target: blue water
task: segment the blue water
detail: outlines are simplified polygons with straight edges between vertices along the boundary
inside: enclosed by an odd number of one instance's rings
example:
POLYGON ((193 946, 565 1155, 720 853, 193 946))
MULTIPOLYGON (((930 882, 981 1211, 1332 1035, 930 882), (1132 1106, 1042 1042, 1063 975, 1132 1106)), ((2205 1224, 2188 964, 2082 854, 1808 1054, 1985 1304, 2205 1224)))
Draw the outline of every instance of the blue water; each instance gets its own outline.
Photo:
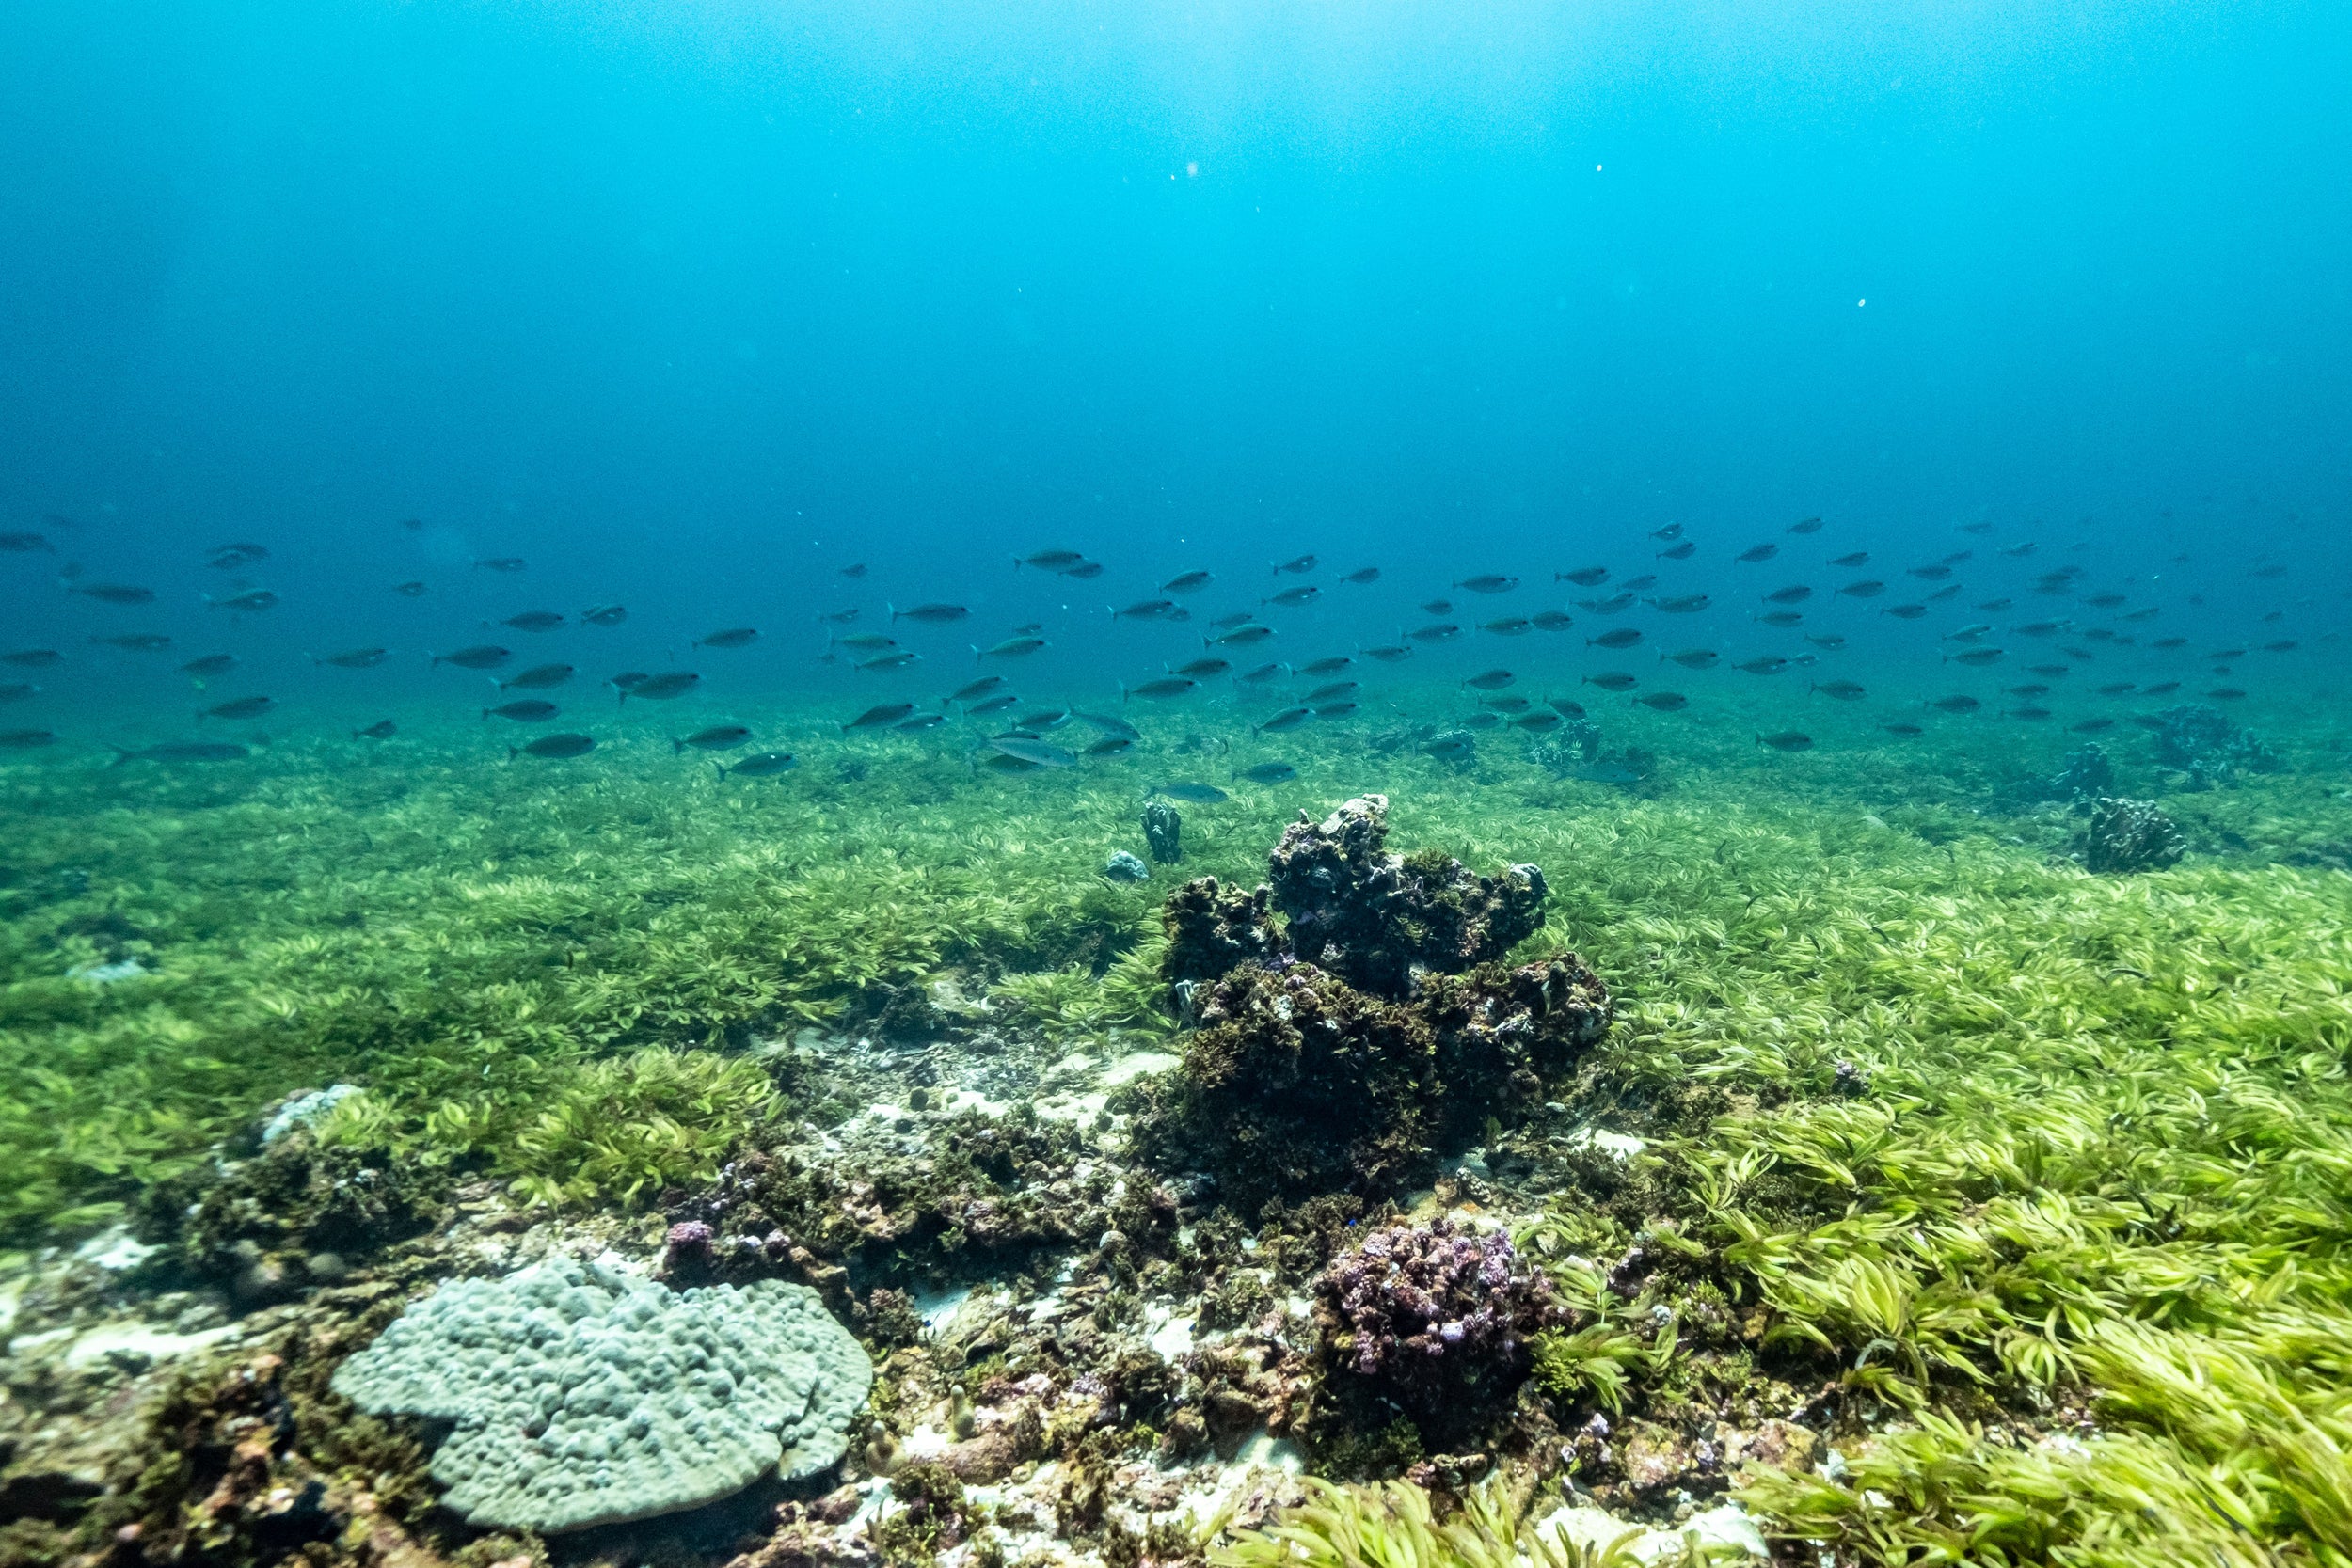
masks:
MULTIPOLYGON (((1055 644, 1021 673, 1025 690, 1091 701, 1199 651, 1200 621, 1270 593, 1272 560, 1317 553, 1326 602, 1285 613, 1265 657, 1297 660, 1391 639, 1438 595, 1461 623, 1583 597, 1549 576, 1595 561, 1719 601, 1690 627, 1635 609, 1655 647, 1799 648, 1747 619, 1772 586, 1816 585, 1805 630, 1840 626, 1861 668, 1902 657, 1933 677, 1943 630, 2034 615, 2033 573, 2072 562, 2202 644, 2288 638, 2323 672, 2344 615, 2352 135, 2342 107, 2352 13, 2325 4, 1241 6, 331 3, 180 6, 26 0, 0 13, 0 528, 42 531, 56 548, 0 556, 8 645, 60 648, 39 702, 0 715, 88 745, 126 705, 184 728, 183 658, 225 647, 246 657, 235 687, 339 705, 350 680, 306 655, 381 643, 397 656, 322 727, 430 691, 470 705, 482 683, 424 663, 516 610, 626 602, 627 626, 498 640, 582 670, 691 663, 732 689, 935 697, 970 672, 969 647, 1037 620, 1055 644), (854 678, 818 660, 820 610, 965 603, 969 624, 899 632, 926 659, 913 674, 854 678), (1915 626, 1876 613, 1907 594, 1900 570, 1967 546, 1966 593, 1915 626), (1112 624, 1105 613, 1192 566, 1217 572, 1184 625, 1112 624), (1862 547, 1895 586, 1877 604, 1830 603, 1830 558, 1862 547), (1057 545, 1105 563, 1091 582, 1010 570, 1011 556, 1057 545), (133 609, 59 592, 66 562, 159 594, 133 609), (260 616, 206 608, 230 576, 281 596, 260 616), (273 552, 249 571, 208 572, 205 548, 249 538, 273 552), (737 624, 762 628, 755 648, 696 657, 687 639, 737 624), (1448 586, 1486 570, 1525 579, 1501 609, 1448 586), (1680 521, 1702 547, 1689 562, 1655 562, 1650 531, 1680 521), (171 634, 167 655, 90 646, 119 629, 171 634), (1765 540, 1784 554, 1750 567, 1730 556, 1765 540)), ((1534 657, 1470 638, 1412 668, 1436 676, 1534 657)), ((1544 656, 1575 672, 1604 622, 1581 612, 1544 656)))

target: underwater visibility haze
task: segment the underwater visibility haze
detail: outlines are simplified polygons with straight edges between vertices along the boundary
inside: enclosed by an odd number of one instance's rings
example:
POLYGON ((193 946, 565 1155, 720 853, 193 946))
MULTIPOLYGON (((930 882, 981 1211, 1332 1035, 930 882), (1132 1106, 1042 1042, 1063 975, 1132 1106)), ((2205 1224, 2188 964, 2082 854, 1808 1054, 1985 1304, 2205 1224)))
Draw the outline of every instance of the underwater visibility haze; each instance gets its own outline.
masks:
POLYGON ((0 24, 0 1568, 613 1568, 1731 1563, 2352 1564, 2352 793, 2345 713, 2352 15, 2319 4, 1334 6, 380 0, 98 7, 29 0, 0 24))

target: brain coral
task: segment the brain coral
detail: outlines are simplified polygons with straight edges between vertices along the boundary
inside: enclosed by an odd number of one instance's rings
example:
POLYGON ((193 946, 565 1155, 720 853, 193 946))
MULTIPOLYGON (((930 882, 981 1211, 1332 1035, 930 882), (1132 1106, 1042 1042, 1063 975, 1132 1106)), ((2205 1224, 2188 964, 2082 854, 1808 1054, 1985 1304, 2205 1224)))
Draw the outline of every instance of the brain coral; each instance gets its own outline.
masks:
POLYGON ((406 1413, 455 1422, 430 1466, 450 1506, 474 1524, 553 1532, 635 1520, 703 1505, 734 1493, 775 1468, 787 1478, 825 1469, 843 1454, 849 1424, 869 1392, 873 1370, 864 1352, 806 1288, 771 1281, 676 1291, 596 1265, 556 1259, 501 1279, 452 1282, 418 1303, 335 1372, 334 1389, 371 1413, 406 1413))

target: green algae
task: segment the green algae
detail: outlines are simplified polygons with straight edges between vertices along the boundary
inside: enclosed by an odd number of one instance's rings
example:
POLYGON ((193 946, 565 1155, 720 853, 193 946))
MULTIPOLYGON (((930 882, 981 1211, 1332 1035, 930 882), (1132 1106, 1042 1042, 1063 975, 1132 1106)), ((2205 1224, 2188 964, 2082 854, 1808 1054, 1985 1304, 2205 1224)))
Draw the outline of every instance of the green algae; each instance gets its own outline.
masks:
MULTIPOLYGON (((1369 788, 1391 794, 1401 840, 1482 866, 1530 860, 1548 874, 1549 924, 1517 957, 1573 948, 1611 985, 1621 1023, 1579 1078, 1577 1105, 1651 1142, 1623 1222, 1564 1204, 1562 1254, 1621 1244, 1645 1217, 1673 1220, 1696 1280, 1762 1328, 1755 1353, 1834 1385, 1856 1418, 1837 1433, 1843 1475, 1756 1473, 1742 1495, 1772 1529, 1866 1561, 2352 1562, 2351 1096, 2344 1063, 2352 1034, 2352 812, 2312 759, 2332 736, 2279 735, 2299 770, 2158 800, 2189 840, 2183 866, 2131 878, 2092 877, 2060 859, 2078 826, 2061 807, 2010 804, 2013 768, 1936 741, 1835 756, 1752 756, 1730 733, 1667 745, 1673 786, 1650 799, 1550 775, 1494 744, 1467 770, 1330 736, 1297 750, 1298 784, 1186 812, 1184 872, 1252 885, 1283 822, 1369 788), (2090 1421, 2024 1448, 1995 1427, 2065 1408, 2090 1421)), ((1013 1020, 1063 1038, 1166 1030, 1152 912, 1176 878, 1124 888, 1097 874, 1111 848, 1137 850, 1145 764, 1015 780, 971 774, 951 750, 873 752, 865 780, 812 776, 750 794, 622 745, 567 774, 486 767, 428 738, 396 762, 285 746, 230 777, 8 768, 0 918, 0 1231, 18 1243, 86 1230, 200 1165, 283 1094, 337 1081, 366 1085, 320 1130, 323 1143, 488 1170, 550 1205, 640 1204, 711 1172, 743 1136, 808 1098, 751 1043, 841 1018, 874 991, 968 970, 1013 1020), (151 974, 103 985, 66 977, 75 966, 134 960, 151 974)), ((1596 1298, 1596 1323, 1538 1351, 1539 1379, 1561 1408, 1652 1408, 1692 1357, 1596 1298)))

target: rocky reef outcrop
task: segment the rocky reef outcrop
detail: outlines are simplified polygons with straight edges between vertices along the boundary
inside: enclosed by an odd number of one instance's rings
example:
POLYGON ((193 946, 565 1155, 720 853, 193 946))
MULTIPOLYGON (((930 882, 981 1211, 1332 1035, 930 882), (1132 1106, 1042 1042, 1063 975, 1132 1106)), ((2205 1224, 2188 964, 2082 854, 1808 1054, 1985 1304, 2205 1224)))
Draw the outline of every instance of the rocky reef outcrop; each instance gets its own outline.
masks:
POLYGON ((1162 970, 1183 1004, 1187 987, 1221 976, 1245 962, 1266 962, 1282 950, 1271 920, 1271 893, 1263 886, 1250 892, 1224 888, 1215 877, 1207 877, 1183 884, 1163 905, 1162 923, 1169 942, 1162 970))
POLYGON ((2124 873, 2167 868, 2180 862, 2185 847, 2175 822, 2149 801, 2106 797, 2091 802, 2089 824, 2079 845, 2085 866, 2094 873, 2124 873))
POLYGON ((2278 772, 2283 766, 2276 752, 2257 736, 2207 704, 2185 704, 2163 710, 2145 721, 2153 732, 2158 764, 2185 773, 2185 787, 2196 791, 2234 784, 2244 774, 2278 772))
POLYGON ((2063 768, 2050 780, 2050 793, 2058 799, 2079 800, 2108 796, 2113 792, 2117 781, 2113 764, 2103 748, 2093 743, 2070 752, 2063 768))
POLYGON ((1454 973, 1500 957, 1541 927, 1547 888, 1538 867, 1514 864, 1493 877, 1479 877, 1438 850, 1401 856, 1386 852, 1388 800, 1377 795, 1349 800, 1321 823, 1304 819, 1287 828, 1268 862, 1272 902, 1287 919, 1290 953, 1359 989, 1390 998, 1407 995, 1422 972, 1454 973))
POLYGON ((1141 826, 1152 859, 1159 863, 1175 863, 1182 859, 1182 817, 1171 803, 1154 799, 1146 802, 1141 812, 1141 826))
POLYGON ((224 1283, 240 1307, 251 1308, 342 1282, 356 1264, 396 1243, 423 1232, 439 1219, 453 1182, 448 1172, 386 1151, 320 1144, 310 1128, 298 1124, 266 1140, 247 1158, 224 1161, 157 1187, 139 1216, 144 1240, 175 1247, 177 1259, 193 1279, 224 1283))
POLYGON ((1164 1170, 1212 1174, 1227 1200, 1248 1211, 1268 1200, 1339 1191, 1384 1193, 1427 1170, 1438 1152, 1494 1117, 1512 1119, 1607 1028, 1611 1008, 1603 984, 1569 954, 1514 968, 1496 961, 1543 925, 1544 876, 1531 864, 1480 877, 1443 853, 1390 854, 1385 797, 1350 800, 1325 820, 1292 824, 1269 858, 1269 883, 1247 894, 1200 878, 1172 895, 1163 911, 1169 944, 1164 969, 1182 1016, 1194 1025, 1180 1070, 1147 1090, 1136 1132, 1138 1150, 1164 1170))

